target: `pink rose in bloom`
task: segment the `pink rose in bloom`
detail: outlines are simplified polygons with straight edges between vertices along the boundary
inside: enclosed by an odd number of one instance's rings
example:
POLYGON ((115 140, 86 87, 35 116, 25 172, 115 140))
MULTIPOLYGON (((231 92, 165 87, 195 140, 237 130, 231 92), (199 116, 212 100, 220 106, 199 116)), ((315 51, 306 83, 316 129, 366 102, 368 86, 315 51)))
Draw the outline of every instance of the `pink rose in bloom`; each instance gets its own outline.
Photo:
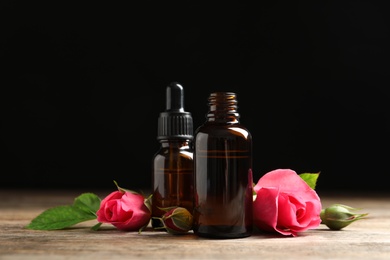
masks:
POLYGON ((139 231, 143 227, 149 223, 151 216, 151 212, 145 204, 145 198, 140 194, 122 190, 123 191, 115 191, 110 194, 101 201, 100 207, 96 214, 97 214, 97 221, 104 223, 109 223, 113 225, 118 229, 124 231, 139 231))
POLYGON ((276 231, 284 235, 288 235, 297 236, 297 232, 302 232, 308 229, 316 228, 320 225, 321 221, 320 215, 321 211, 321 202, 318 195, 295 171, 288 169, 278 169, 269 172, 262 176, 254 187, 256 194, 256 198, 253 205, 254 219, 254 223, 260 230, 272 232, 276 231))

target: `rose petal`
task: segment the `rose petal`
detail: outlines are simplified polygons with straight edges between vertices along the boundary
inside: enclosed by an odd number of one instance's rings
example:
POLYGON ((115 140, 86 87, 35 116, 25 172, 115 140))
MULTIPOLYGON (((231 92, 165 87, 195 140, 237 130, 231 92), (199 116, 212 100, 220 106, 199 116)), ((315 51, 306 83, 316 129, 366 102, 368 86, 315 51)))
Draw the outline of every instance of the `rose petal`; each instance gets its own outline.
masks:
POLYGON ((257 195, 255 200, 253 203, 253 220, 255 225, 259 228, 265 231, 274 231, 276 227, 278 215, 278 202, 279 190, 276 188, 273 187, 269 188, 262 188, 257 191, 257 195))
POLYGON ((114 191, 110 194, 104 199, 102 200, 100 208, 97 213, 97 220, 102 223, 110 223, 116 227, 120 230, 129 231, 134 231, 138 230, 144 226, 149 222, 151 215, 150 211, 144 203, 144 198, 142 195, 129 192, 114 191))
POLYGON ((108 201, 117 199, 121 199, 124 193, 119 191, 115 191, 111 193, 104 198, 101 202, 101 204, 104 204, 108 201))
POLYGON ((258 183, 254 187, 255 191, 262 187, 279 187, 279 189, 286 193, 292 193, 296 196, 302 196, 304 199, 308 197, 317 199, 316 193, 313 193, 311 188, 307 184, 296 172, 290 169, 278 169, 269 172, 259 179, 258 183))
POLYGON ((321 222, 320 216, 321 204, 319 196, 295 171, 288 169, 277 169, 266 174, 260 178, 254 189, 257 194, 254 204, 254 216, 255 224, 261 229, 265 231, 276 231, 284 235, 291 235, 296 236, 298 232, 304 231, 308 229, 317 227, 321 222))

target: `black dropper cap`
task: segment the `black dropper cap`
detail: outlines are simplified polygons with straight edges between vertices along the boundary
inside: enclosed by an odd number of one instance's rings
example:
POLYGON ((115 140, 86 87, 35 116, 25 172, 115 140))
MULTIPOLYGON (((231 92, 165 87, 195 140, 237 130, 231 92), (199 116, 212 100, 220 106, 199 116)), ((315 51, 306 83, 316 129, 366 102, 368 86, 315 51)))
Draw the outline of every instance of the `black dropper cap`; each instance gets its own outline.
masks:
POLYGON ((193 122, 192 117, 190 112, 184 111, 184 92, 183 88, 180 84, 176 82, 172 82, 167 86, 166 91, 166 108, 165 112, 161 112, 158 121, 158 133, 157 140, 168 139, 193 139, 193 122))

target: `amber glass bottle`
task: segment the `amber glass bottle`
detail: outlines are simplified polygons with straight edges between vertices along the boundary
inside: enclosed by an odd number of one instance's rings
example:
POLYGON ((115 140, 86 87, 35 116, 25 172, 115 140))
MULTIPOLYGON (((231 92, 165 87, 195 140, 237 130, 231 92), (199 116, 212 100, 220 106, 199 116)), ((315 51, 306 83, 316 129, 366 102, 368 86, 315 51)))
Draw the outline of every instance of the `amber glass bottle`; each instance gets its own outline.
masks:
POLYGON ((160 217, 166 212, 160 209, 175 206, 181 206, 192 212, 193 208, 193 150, 192 146, 193 134, 193 122, 191 113, 184 111, 184 91, 182 86, 176 82, 172 82, 166 89, 166 110, 159 115, 158 122, 158 134, 157 138, 160 143, 160 147, 153 157, 152 168, 152 227, 159 228, 163 226, 160 220, 153 218, 154 217, 160 217))
POLYGON ((205 122, 194 131, 194 223, 193 232, 199 236, 213 238, 234 238, 247 237, 252 234, 252 208, 253 202, 252 183, 252 137, 250 133, 239 121, 240 116, 237 110, 237 98, 235 93, 229 92, 217 92, 209 94, 208 103, 208 111, 205 122))

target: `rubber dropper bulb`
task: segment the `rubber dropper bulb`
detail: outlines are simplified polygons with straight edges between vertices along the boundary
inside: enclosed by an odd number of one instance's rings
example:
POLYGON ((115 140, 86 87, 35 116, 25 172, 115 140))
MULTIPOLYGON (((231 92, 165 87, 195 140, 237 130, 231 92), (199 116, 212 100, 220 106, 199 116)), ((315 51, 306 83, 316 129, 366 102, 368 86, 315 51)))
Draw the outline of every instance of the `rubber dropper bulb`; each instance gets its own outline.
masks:
POLYGON ((184 111, 184 89, 180 84, 176 82, 172 82, 167 86, 166 91, 166 110, 160 113, 158 120, 158 133, 157 138, 158 140, 175 138, 186 139, 193 139, 193 121, 191 113, 184 111))
POLYGON ((183 88, 180 84, 176 82, 171 82, 173 83, 170 83, 166 90, 166 111, 184 112, 184 92, 183 88))

